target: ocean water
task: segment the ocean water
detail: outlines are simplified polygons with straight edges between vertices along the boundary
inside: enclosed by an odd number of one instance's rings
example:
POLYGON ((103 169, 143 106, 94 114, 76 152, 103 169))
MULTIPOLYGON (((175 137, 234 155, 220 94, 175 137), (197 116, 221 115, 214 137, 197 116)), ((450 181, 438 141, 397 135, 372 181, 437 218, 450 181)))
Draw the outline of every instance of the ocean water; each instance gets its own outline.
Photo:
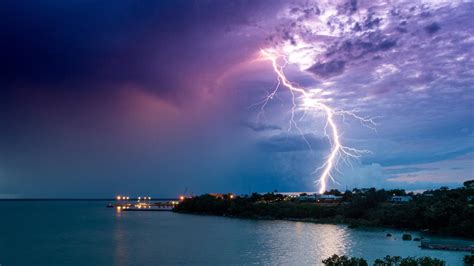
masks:
MULTIPOLYGON (((0 266, 17 265, 189 265, 321 265, 321 260, 335 253, 363 257, 371 261, 386 255, 415 256, 427 256, 436 257, 447 261, 448 265, 462 265, 462 257, 468 253, 462 252, 425 250, 418 248, 419 242, 400 240, 403 232, 390 229, 350 229, 343 225, 332 225, 285 221, 263 221, 206 216, 179 214, 168 212, 126 212, 118 213, 113 209, 105 208, 107 202, 95 201, 0 201, 0 266), (389 231, 394 237, 385 237, 389 231)), ((443 239, 449 241, 462 241, 457 239, 443 239)))

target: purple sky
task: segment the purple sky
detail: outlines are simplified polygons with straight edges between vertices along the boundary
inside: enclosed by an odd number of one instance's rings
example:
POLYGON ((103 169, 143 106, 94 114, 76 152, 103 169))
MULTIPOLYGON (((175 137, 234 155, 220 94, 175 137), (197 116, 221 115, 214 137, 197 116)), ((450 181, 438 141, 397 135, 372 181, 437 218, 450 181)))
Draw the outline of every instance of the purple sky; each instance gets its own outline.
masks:
POLYGON ((355 187, 402 188, 413 190, 457 186, 474 176, 474 4, 455 1, 401 1, 388 4, 383 1, 221 1, 12 1, 0 1, 1 56, 0 101, 0 197, 110 197, 117 193, 173 197, 187 190, 196 194, 210 192, 316 191, 314 170, 322 164, 330 149, 330 142, 323 136, 324 118, 321 113, 300 111, 295 114, 304 135, 311 145, 310 150, 297 130, 288 130, 292 96, 282 88, 261 114, 261 102, 278 83, 269 61, 262 60, 259 49, 275 49, 288 55, 289 64, 285 69, 288 78, 337 109, 352 110, 363 116, 377 117, 378 126, 374 131, 349 118, 345 123, 337 117, 344 143, 348 146, 372 151, 350 165, 342 165, 329 187, 342 189, 355 187))

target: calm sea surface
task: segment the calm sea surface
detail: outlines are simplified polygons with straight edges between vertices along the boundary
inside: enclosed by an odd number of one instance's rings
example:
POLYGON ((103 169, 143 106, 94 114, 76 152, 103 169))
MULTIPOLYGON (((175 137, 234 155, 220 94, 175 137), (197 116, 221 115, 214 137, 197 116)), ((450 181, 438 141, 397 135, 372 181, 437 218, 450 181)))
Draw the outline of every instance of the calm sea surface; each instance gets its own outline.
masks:
MULTIPOLYGON (((450 265, 461 265, 464 252, 422 250, 418 246, 419 242, 401 240, 402 231, 388 230, 377 230, 349 229, 345 226, 283 221, 261 221, 205 216, 187 215, 168 212, 134 212, 116 213, 114 209, 105 208, 107 202, 41 201, 32 202, 0 201, 0 266, 17 265, 174 265, 178 264, 219 265, 261 264, 268 265, 320 265, 321 260, 335 253, 363 257, 371 261, 386 255, 415 256, 430 256, 444 259, 450 265), (390 238, 385 236, 388 231, 395 237, 390 238)), ((452 239, 442 239, 449 241, 461 241, 452 239)))

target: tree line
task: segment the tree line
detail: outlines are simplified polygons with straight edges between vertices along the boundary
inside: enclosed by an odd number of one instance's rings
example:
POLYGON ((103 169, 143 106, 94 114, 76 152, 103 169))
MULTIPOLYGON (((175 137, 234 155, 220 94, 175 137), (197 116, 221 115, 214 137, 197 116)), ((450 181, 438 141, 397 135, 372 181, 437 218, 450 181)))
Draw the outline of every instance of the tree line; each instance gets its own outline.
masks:
POLYGON ((346 223, 354 225, 383 226, 414 230, 422 230, 437 233, 474 238, 474 208, 473 203, 468 201, 474 196, 474 189, 466 187, 453 189, 443 187, 439 189, 426 191, 421 194, 408 193, 402 189, 388 190, 371 188, 367 189, 357 189, 341 192, 336 189, 325 193, 342 196, 342 201, 337 203, 329 204, 313 202, 303 202, 299 200, 276 192, 263 194, 253 193, 249 195, 236 196, 229 194, 218 197, 207 194, 185 199, 175 207, 174 211, 179 212, 248 218, 283 219, 309 219, 323 222, 346 223), (395 196, 412 196, 412 201, 404 203, 389 203, 390 197, 395 196))

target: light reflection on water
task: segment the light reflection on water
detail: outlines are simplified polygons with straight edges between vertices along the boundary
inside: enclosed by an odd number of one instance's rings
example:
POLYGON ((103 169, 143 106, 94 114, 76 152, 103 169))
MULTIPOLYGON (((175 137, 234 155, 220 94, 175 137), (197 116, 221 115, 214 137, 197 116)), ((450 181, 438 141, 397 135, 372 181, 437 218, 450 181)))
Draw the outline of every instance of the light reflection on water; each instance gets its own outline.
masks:
POLYGON ((5 213, 0 220, 0 264, 7 265, 173 265, 180 264, 209 265, 246 265, 250 264, 265 265, 320 265, 321 260, 334 254, 361 256, 371 261, 387 255, 414 256, 429 256, 441 258, 447 261, 449 265, 460 265, 464 252, 458 252, 423 250, 418 247, 419 242, 411 241, 401 241, 401 231, 389 230, 394 237, 386 237, 387 230, 380 229, 362 230, 349 229, 343 225, 331 225, 284 221, 263 221, 178 214, 166 212, 117 212, 112 209, 107 209, 104 202, 0 202, 0 207, 5 213))
MULTIPOLYGON (((115 245, 114 252, 114 265, 126 265, 129 260, 129 256, 128 255, 129 251, 129 247, 127 246, 126 239, 126 228, 124 229, 122 224, 118 223, 113 228, 113 241, 115 245)), ((122 212, 116 212, 115 215, 117 219, 120 219, 122 215, 122 212)))
POLYGON ((266 261, 271 264, 286 265, 290 264, 296 260, 301 264, 313 264, 319 260, 318 257, 323 258, 331 256, 333 254, 343 254, 351 245, 351 241, 347 236, 349 232, 346 227, 334 225, 317 225, 308 223, 296 222, 274 221, 264 221, 257 226, 258 230, 258 240, 262 248, 262 252, 266 253, 266 261))

